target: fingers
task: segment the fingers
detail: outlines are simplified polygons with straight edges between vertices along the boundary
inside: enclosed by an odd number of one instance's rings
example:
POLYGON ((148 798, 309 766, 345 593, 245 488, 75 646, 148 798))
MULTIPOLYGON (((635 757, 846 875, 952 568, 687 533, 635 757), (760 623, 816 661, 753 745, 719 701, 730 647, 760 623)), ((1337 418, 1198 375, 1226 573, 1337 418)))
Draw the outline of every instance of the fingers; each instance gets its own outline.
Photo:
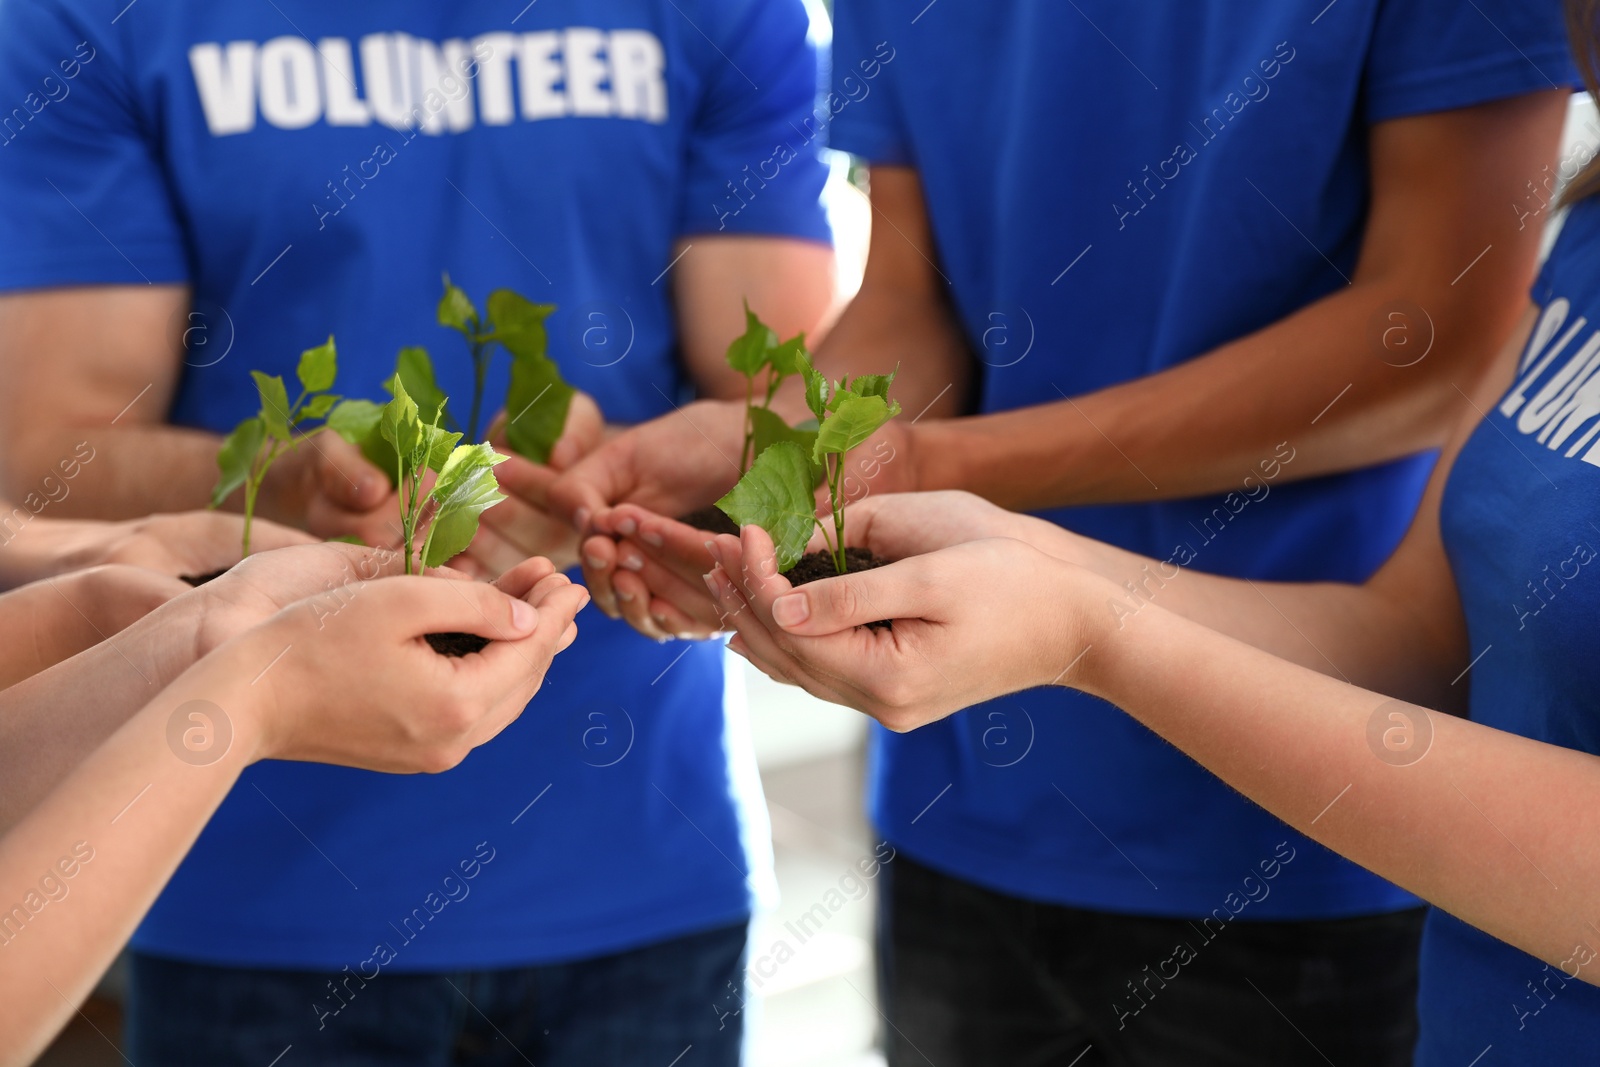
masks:
POLYGON ((749 599, 787 633, 803 636, 817 636, 838 633, 879 620, 919 617, 928 607, 928 594, 938 563, 927 557, 914 557, 871 570, 818 580, 797 588, 785 589, 771 577, 776 570, 770 539, 760 527, 748 526, 742 530, 743 577, 749 599))
MULTIPOLYGON (((774 680, 799 687, 820 699, 839 704, 850 704, 830 682, 802 664, 779 643, 765 621, 750 607, 723 567, 719 566, 705 577, 705 583, 724 615, 724 623, 738 630, 727 646, 774 680)), ((838 642, 847 638, 833 638, 838 642)))
MULTIPOLYGON (((251 552, 264 551, 313 543, 320 540, 310 533, 256 517, 251 525, 251 552)), ((231 524, 234 542, 238 540, 242 526, 242 517, 218 515, 218 518, 234 519, 235 524, 231 524)))
POLYGON ((497 450, 510 458, 495 467, 495 476, 504 492, 532 507, 541 511, 548 511, 548 490, 559 476, 558 472, 547 466, 537 464, 502 447, 497 450))
POLYGON ((507 570, 493 582, 494 586, 509 596, 526 599, 532 590, 543 580, 558 573, 553 563, 545 557, 532 557, 507 570))
POLYGON ((380 505, 391 493, 388 477, 365 458, 357 447, 335 434, 327 433, 302 443, 319 453, 314 465, 319 493, 340 508, 356 512, 370 511, 380 505))
POLYGON ((636 431, 629 431, 599 446, 564 472, 548 488, 545 500, 550 511, 582 533, 594 532, 590 524, 609 509, 612 504, 625 498, 637 486, 633 458, 636 431))
POLYGON ((644 609, 661 630, 679 637, 705 637, 720 629, 719 610, 707 595, 702 576, 713 562, 702 543, 699 553, 706 559, 706 567, 687 580, 646 556, 639 546, 629 540, 617 545, 617 570, 615 582, 623 615, 633 621, 628 610, 630 602, 625 596, 637 597, 644 602, 644 609))
POLYGON ((601 445, 604 433, 604 422, 599 407, 589 395, 579 391, 572 399, 562 436, 552 448, 549 458, 549 466, 557 471, 567 470, 585 456, 601 445))
POLYGON ((619 533, 637 544, 649 557, 699 589, 700 577, 709 571, 715 562, 705 546, 712 534, 632 504, 622 504, 611 513, 611 526, 619 533))
POLYGON ((584 582, 594 597, 595 603, 607 617, 615 619, 620 617, 617 598, 612 579, 616 569, 617 544, 609 537, 593 536, 584 540, 580 550, 580 560, 583 570, 584 582))
POLYGON ((416 639, 427 633, 458 632, 475 634, 496 641, 516 642, 533 634, 538 623, 538 611, 528 603, 487 584, 415 576, 382 579, 371 582, 357 601, 376 637, 398 640, 416 639))

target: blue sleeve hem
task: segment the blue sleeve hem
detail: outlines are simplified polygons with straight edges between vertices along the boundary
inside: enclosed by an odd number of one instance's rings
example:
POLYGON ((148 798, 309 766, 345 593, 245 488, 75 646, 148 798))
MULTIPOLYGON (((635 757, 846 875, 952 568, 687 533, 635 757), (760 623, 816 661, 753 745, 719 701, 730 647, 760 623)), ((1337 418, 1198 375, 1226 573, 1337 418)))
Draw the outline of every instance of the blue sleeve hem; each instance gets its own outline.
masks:
POLYGON ((1582 85, 1572 68, 1570 58, 1564 46, 1549 46, 1513 56, 1502 55, 1434 69, 1370 87, 1367 120, 1374 123, 1402 117, 1456 109, 1553 88, 1578 89, 1582 85))
POLYGON ((42 250, 34 254, 8 255, 0 266, 0 291, 20 291, 79 285, 114 284, 184 284, 192 280, 182 248, 169 244, 130 245, 102 249, 42 250))
POLYGON ((865 159, 868 163, 913 166, 914 162, 899 132, 876 124, 862 121, 841 123, 836 119, 829 129, 830 146, 865 159))

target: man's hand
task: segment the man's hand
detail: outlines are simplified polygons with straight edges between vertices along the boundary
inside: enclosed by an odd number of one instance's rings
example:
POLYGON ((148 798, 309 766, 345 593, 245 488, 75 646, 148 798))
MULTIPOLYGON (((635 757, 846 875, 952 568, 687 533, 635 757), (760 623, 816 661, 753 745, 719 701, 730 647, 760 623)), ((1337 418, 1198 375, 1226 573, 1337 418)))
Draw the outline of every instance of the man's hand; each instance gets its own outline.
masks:
POLYGON ((395 547, 401 542, 398 496, 390 481, 395 472, 383 472, 366 459, 358 448, 332 432, 299 438, 293 451, 286 452, 270 470, 264 484, 258 513, 283 523, 301 527, 322 538, 355 536, 369 546, 395 547))
POLYGON ((494 470, 506 500, 483 513, 477 536, 467 550, 453 561, 451 565, 478 578, 493 579, 533 556, 546 557, 563 570, 578 562, 578 535, 564 519, 551 515, 546 508, 546 490, 553 480, 597 449, 606 435, 602 412, 592 397, 580 392, 574 395, 561 438, 552 447, 547 465, 540 465, 510 451, 505 436, 505 411, 501 411, 492 422, 487 439, 508 459, 494 470))

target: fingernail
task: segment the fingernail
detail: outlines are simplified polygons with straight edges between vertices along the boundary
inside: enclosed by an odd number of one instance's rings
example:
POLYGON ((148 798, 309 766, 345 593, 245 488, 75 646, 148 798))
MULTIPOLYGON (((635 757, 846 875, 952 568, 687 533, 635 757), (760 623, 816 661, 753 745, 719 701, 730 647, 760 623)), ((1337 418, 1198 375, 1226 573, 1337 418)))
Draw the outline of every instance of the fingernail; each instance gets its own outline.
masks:
POLYGON ((642 557, 634 555, 625 555, 619 558, 619 566, 625 569, 636 572, 642 570, 644 562, 642 557))
POLYGON ((573 520, 576 528, 581 532, 587 532, 590 527, 590 523, 591 513, 589 509, 581 507, 575 511, 573 520))
POLYGON ((670 625, 669 621, 664 615, 652 613, 652 619, 664 630, 670 630, 670 625))
POLYGON ((585 557, 585 563, 588 568, 592 570, 603 570, 607 565, 606 561, 598 557, 590 555, 585 557))
POLYGON ((519 631, 529 631, 535 628, 537 618, 537 612, 532 606, 521 600, 513 600, 511 611, 514 628, 519 631))
POLYGON ((616 532, 623 536, 631 536, 637 531, 637 523, 631 518, 625 517, 617 521, 615 525, 616 532))
POLYGON ((809 616, 808 599, 802 592, 781 597, 774 601, 772 608, 774 620, 781 626, 788 628, 804 623, 809 616))
POLYGON ((708 540, 703 543, 708 553, 720 565, 723 561, 721 552, 717 544, 714 540, 708 540))
POLYGON ((640 540, 650 546, 659 548, 664 546, 664 539, 660 533, 649 530, 645 530, 640 533, 640 540))
POLYGON ((615 594, 618 600, 631 603, 634 599, 634 596, 622 590, 618 589, 615 594))
POLYGON ((583 594, 582 601, 577 610, 580 612, 592 602, 592 597, 586 590, 583 594))

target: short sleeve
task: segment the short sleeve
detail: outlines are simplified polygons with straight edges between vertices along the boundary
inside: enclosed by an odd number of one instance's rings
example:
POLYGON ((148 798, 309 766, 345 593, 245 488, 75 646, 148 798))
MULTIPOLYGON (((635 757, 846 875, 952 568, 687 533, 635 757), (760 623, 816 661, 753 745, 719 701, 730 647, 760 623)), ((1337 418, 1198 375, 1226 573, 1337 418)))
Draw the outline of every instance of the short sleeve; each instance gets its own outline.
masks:
POLYGON ((1372 122, 1469 106, 1541 90, 1575 88, 1580 84, 1567 43, 1561 0, 1383 0, 1379 8, 1365 79, 1367 121, 1372 122))
POLYGON ((822 62, 803 0, 753 0, 737 7, 731 34, 717 35, 704 97, 691 132, 679 231, 686 234, 711 232, 784 236, 830 243, 832 237, 821 195, 829 171, 823 157, 827 126, 817 111, 822 62))
POLYGON ((879 32, 875 21, 883 6, 874 0, 835 0, 835 28, 830 81, 831 90, 823 104, 831 115, 830 146, 859 156, 872 163, 906 166, 915 162, 904 130, 896 92, 893 65, 895 50, 885 34, 879 32))
POLYGON ((115 30, 107 30, 112 12, 88 30, 89 21, 48 0, 3 0, 0 4, 0 100, 15 104, 0 117, 0 268, 0 291, 76 284, 176 282, 189 277, 185 245, 159 159, 155 137, 139 113, 135 92, 115 58, 115 30))

